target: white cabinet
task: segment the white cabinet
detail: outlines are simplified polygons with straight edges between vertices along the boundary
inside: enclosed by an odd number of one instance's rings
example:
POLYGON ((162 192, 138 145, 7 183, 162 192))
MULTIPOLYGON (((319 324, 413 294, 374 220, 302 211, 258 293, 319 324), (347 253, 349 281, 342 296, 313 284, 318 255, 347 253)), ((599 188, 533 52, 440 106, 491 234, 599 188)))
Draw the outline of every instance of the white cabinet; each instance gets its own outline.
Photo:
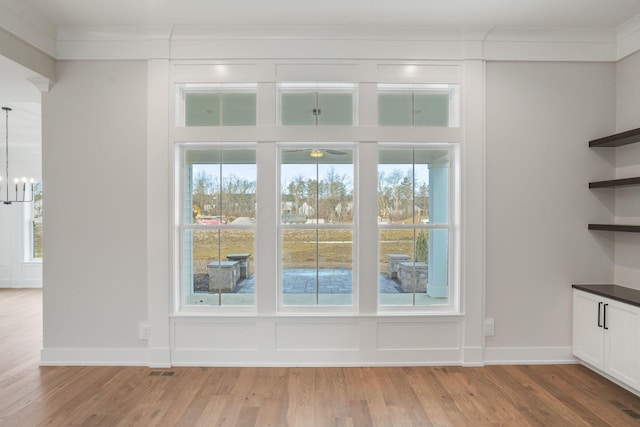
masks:
POLYGON ((600 370, 630 387, 640 391, 640 309, 636 306, 598 295, 574 289, 573 300, 573 351, 574 355, 589 365, 600 370))

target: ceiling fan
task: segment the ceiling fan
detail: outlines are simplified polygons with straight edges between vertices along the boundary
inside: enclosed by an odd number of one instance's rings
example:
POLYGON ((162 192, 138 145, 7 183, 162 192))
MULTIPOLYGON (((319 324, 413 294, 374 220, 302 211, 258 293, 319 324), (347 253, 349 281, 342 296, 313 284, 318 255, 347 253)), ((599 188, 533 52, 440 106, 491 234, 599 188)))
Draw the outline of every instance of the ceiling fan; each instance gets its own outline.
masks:
POLYGON ((321 149, 315 148, 313 149, 298 149, 286 150, 291 153, 296 152, 308 152, 310 157, 318 158, 323 157, 325 153, 333 155, 344 155, 348 152, 332 149, 321 149))

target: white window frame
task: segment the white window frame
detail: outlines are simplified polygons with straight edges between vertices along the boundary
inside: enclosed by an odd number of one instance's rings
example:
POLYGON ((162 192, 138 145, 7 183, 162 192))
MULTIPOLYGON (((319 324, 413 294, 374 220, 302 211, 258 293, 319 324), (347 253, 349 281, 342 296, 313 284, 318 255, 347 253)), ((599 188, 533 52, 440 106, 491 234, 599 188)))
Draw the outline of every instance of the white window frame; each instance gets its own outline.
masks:
MULTIPOLYGON (((186 177, 185 170, 186 166, 185 155, 186 150, 230 149, 235 150, 257 150, 257 143, 175 143, 175 174, 175 196, 177 201, 176 206, 176 230, 175 237, 177 258, 175 264, 177 271, 176 279, 179 284, 179 305, 178 312, 190 313, 251 314, 257 313, 257 297, 258 277, 254 277, 256 289, 254 296, 254 305, 212 305, 204 304, 200 305, 188 304, 186 300, 187 290, 184 280, 185 270, 185 247, 184 236, 186 230, 217 230, 252 229, 254 233, 254 244, 253 253, 256 263, 259 256, 256 252, 256 246, 257 225, 234 225, 224 224, 216 225, 194 224, 187 224, 185 216, 186 209, 185 205, 186 177)), ((256 195, 260 186, 257 182, 256 195)), ((256 160, 256 168, 260 167, 256 160)))
MULTIPOLYGON (((434 314, 460 314, 460 279, 459 275, 460 267, 460 218, 461 212, 460 145, 456 143, 378 143, 378 150, 385 149, 412 149, 445 150, 449 151, 448 212, 448 224, 436 223, 403 225, 399 224, 384 224, 378 223, 378 260, 380 260, 380 246, 379 241, 380 231, 392 229, 417 230, 444 229, 448 230, 448 287, 449 292, 447 304, 427 305, 382 305, 380 301, 380 282, 376 288, 378 313, 388 313, 434 314)), ((377 275, 380 277, 380 270, 377 275)))
POLYGON ((278 143, 277 148, 278 155, 277 162, 277 243, 278 266, 277 271, 278 283, 277 290, 278 312, 285 313, 311 313, 315 314, 350 313, 358 313, 358 296, 359 292, 358 267, 359 263, 357 247, 358 235, 358 192, 359 186, 357 173, 358 163, 358 143, 328 143, 316 144, 278 143), (314 148, 337 149, 343 148, 351 150, 353 154, 353 219, 352 224, 282 224, 282 186, 281 177, 282 151, 289 149, 312 149, 314 148), (350 305, 284 305, 283 300, 283 277, 282 254, 282 233, 284 229, 315 230, 333 230, 346 229, 352 231, 352 291, 351 295, 352 301, 350 305))

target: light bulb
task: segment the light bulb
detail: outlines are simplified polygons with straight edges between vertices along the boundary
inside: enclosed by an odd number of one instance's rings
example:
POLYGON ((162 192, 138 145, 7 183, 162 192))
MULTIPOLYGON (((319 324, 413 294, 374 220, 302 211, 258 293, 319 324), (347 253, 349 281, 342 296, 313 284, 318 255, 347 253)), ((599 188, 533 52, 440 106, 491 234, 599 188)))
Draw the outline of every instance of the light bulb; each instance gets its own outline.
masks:
POLYGON ((27 180, 26 177, 22 177, 22 182, 25 183, 26 183, 27 180))
POLYGON ((35 183, 35 179, 33 178, 31 178, 30 181, 31 184, 35 183))
POLYGON ((14 182, 16 185, 19 181, 19 179, 17 178, 16 179, 15 177, 14 182))

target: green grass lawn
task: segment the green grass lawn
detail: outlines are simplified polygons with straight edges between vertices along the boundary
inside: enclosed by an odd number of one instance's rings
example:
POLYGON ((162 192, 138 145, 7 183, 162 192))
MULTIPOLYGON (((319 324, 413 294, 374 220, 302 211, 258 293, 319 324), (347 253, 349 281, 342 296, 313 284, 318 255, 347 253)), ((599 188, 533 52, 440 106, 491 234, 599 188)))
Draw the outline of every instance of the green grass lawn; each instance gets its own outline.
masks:
MULTIPOLYGON (((316 268, 316 259, 319 259, 321 268, 352 268, 353 241, 352 230, 298 230, 282 230, 282 259, 284 268, 316 268)), ((227 255, 237 253, 250 253, 252 262, 254 255, 254 230, 193 230, 193 251, 195 272, 206 272, 206 264, 217 259, 226 260, 227 255)), ((391 253, 398 253, 407 254, 413 259, 415 237, 413 230, 382 230, 380 237, 380 272, 386 272, 387 263, 386 254, 391 253)), ((276 242, 273 242, 273 250, 276 251, 276 242)))

